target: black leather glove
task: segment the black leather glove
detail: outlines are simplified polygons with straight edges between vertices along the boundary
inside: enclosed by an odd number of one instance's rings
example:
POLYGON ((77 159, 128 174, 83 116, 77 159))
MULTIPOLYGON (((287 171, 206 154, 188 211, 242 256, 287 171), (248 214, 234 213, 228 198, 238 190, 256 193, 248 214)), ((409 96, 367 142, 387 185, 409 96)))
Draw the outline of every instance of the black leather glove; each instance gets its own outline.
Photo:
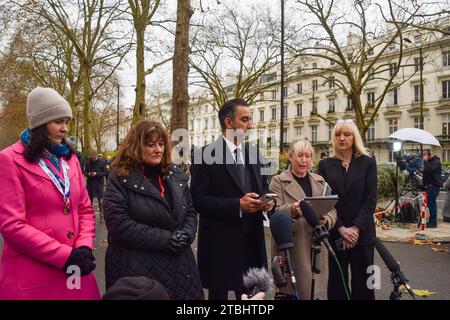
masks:
POLYGON ((65 265, 63 270, 67 273, 68 266, 75 265, 79 267, 81 272, 81 277, 89 274, 96 268, 95 259, 90 248, 85 246, 73 249, 65 265))
POLYGON ((173 232, 168 244, 168 248, 171 252, 178 253, 184 252, 190 245, 189 239, 189 235, 185 232, 181 230, 180 230, 173 232))

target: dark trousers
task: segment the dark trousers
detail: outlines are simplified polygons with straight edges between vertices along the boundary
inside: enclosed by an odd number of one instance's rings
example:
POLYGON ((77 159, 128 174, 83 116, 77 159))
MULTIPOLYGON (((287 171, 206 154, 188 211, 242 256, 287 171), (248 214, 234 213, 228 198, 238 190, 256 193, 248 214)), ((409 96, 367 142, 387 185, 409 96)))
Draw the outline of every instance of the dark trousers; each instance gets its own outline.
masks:
MULTIPOLYGON (((215 290, 209 289, 208 292, 208 300, 228 300, 228 291, 220 290, 215 290)), ((244 290, 236 290, 234 291, 236 298, 236 300, 241 300, 241 295, 246 292, 242 291, 244 290)))
POLYGON ((102 199, 102 197, 93 197, 95 196, 91 193, 93 192, 88 192, 88 193, 92 206, 94 206, 94 198, 98 198, 97 199, 99 207, 99 210, 100 214, 103 214, 102 199))
POLYGON ((430 224, 435 225, 437 224, 437 202, 436 200, 439 195, 440 188, 437 186, 432 185, 430 186, 425 187, 425 192, 427 193, 428 203, 427 205, 430 213, 429 222, 430 224))
MULTIPOLYGON (((374 246, 370 245, 360 246, 359 245, 349 250, 343 251, 334 249, 342 269, 345 284, 348 289, 349 275, 348 271, 350 265, 351 273, 351 288, 349 293, 351 300, 374 300, 375 298, 374 289, 369 289, 367 286, 367 280, 372 274, 367 272, 368 267, 374 264, 374 246)), ((328 300, 345 300, 347 299, 341 274, 335 260, 330 255, 329 262, 328 300)))

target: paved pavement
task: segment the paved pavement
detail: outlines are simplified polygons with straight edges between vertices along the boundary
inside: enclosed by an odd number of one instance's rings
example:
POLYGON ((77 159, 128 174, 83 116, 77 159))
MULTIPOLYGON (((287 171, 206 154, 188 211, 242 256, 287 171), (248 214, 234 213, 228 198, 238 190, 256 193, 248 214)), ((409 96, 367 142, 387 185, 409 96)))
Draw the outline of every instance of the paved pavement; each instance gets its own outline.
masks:
MULTIPOLYGON (((424 235, 435 242, 450 242, 450 223, 444 222, 443 223, 442 210, 444 203, 446 192, 441 191, 437 200, 438 208, 438 227, 434 229, 425 228, 423 232, 416 223, 410 223, 406 224, 398 223, 392 224, 386 229, 382 228, 380 224, 377 228, 377 236, 384 241, 409 242, 411 238, 415 238, 416 234, 424 235)), ((378 203, 378 207, 384 208, 389 205, 390 201, 385 201, 378 203)))

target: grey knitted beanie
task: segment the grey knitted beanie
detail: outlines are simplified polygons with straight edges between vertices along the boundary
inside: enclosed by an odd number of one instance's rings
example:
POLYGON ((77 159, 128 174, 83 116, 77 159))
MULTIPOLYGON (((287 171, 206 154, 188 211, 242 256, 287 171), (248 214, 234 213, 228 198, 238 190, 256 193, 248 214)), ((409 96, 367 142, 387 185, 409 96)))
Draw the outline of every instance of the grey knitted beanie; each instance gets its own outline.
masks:
POLYGON ((31 130, 42 125, 61 118, 67 117, 72 118, 72 111, 68 102, 57 92, 51 88, 47 88, 37 87, 30 92, 27 97, 27 115, 29 126, 31 130))

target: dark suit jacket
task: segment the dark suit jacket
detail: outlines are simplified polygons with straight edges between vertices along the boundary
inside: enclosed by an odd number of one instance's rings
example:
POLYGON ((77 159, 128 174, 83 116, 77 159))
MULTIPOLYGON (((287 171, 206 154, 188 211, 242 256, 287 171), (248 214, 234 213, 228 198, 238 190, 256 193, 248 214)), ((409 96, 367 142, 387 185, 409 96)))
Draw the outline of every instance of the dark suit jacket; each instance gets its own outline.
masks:
POLYGON ((365 245, 372 244, 376 235, 373 217, 377 201, 377 169, 375 160, 371 157, 363 155, 363 156, 353 158, 350 165, 346 180, 340 159, 334 158, 329 158, 319 161, 318 172, 326 181, 332 189, 333 193, 338 195, 339 199, 335 207, 337 211, 337 219, 336 224, 330 235, 333 240, 339 239, 340 235, 337 229, 342 226, 348 227, 357 226, 360 230, 358 245, 365 245))
MULTIPOLYGON (((204 288, 219 290, 234 290, 242 288, 242 276, 249 266, 261 267, 266 265, 266 254, 264 237, 263 216, 261 212, 240 215, 240 198, 244 195, 245 188, 238 176, 238 170, 233 161, 233 156, 227 147, 222 135, 212 144, 196 151, 192 160, 191 175, 191 191, 194 207, 199 214, 198 251, 198 264, 204 288), (203 157, 206 154, 210 154, 215 158, 213 164, 203 157)), ((250 166, 254 178, 255 192, 261 195, 267 190, 266 178, 260 175, 261 164, 258 157, 255 164, 248 164, 248 154, 257 154, 257 149, 246 144, 244 150, 246 161, 246 166, 250 166)))

